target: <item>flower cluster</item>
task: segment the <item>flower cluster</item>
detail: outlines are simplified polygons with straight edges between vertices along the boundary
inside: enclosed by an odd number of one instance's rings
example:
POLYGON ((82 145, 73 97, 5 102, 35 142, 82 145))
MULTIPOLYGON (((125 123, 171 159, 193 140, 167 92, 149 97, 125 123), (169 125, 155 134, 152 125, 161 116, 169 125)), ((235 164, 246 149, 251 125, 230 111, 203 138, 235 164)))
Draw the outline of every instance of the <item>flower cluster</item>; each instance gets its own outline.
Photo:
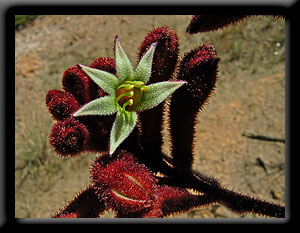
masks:
POLYGON ((161 103, 171 94, 185 82, 181 81, 168 81, 155 83, 148 86, 144 85, 148 83, 151 73, 153 56, 155 49, 157 43, 153 43, 147 51, 142 57, 135 71, 133 71, 133 68, 120 43, 117 36, 115 39, 115 58, 117 74, 118 77, 108 72, 83 66, 80 66, 87 75, 104 91, 110 95, 98 98, 85 105, 72 115, 75 117, 90 115, 109 115, 117 113, 110 135, 110 154, 112 154, 116 149, 130 134, 136 125, 137 121, 137 112, 146 110, 154 107, 161 103))
MULTIPOLYGON (((65 91, 57 90, 53 90, 49 91, 46 97, 46 103, 50 112, 55 119, 60 121, 52 129, 52 133, 50 137, 50 143, 55 149, 57 153, 63 156, 73 155, 88 149, 94 148, 88 143, 90 138, 97 138, 97 135, 89 135, 89 124, 90 120, 85 121, 86 117, 97 116, 106 116, 116 114, 110 133, 109 144, 109 151, 111 155, 117 148, 131 133, 135 127, 138 120, 138 112, 150 109, 155 107, 161 103, 178 88, 187 82, 183 81, 166 81, 151 83, 147 86, 151 76, 153 56, 156 48, 157 42, 153 42, 142 55, 135 71, 133 69, 132 65, 124 51, 117 36, 116 36, 114 45, 115 58, 114 60, 107 58, 100 58, 95 61, 89 66, 79 65, 67 69, 64 74, 63 79, 63 87, 65 91)), ((105 151, 106 140, 98 143, 102 145, 101 149, 105 151)), ((162 68, 157 68, 156 72, 162 68)), ((113 117, 109 118, 109 122, 113 117)), ((102 127, 104 125, 99 122, 102 127)))
POLYGON ((88 66, 78 65, 69 68, 64 72, 62 80, 63 90, 50 90, 46 96, 46 101, 49 111, 57 122, 53 126, 48 140, 57 154, 64 157, 78 155, 86 151, 94 152, 98 154, 91 166, 91 184, 72 199, 66 206, 52 217, 59 218, 70 218, 99 217, 108 209, 113 210, 116 217, 162 218, 171 214, 185 211, 214 203, 220 203, 239 213, 251 212, 274 217, 284 217, 284 207, 240 194, 222 187, 217 180, 192 170, 195 127, 197 115, 214 90, 217 79, 219 59, 213 44, 203 44, 186 53, 179 63, 179 45, 176 33, 166 25, 148 32, 139 48, 137 66, 135 70, 124 51, 118 37, 115 37, 114 48, 114 59, 100 57, 88 66), (170 157, 162 153, 163 136, 162 129, 164 112, 166 107, 163 102, 170 95, 169 124, 172 145, 170 157))

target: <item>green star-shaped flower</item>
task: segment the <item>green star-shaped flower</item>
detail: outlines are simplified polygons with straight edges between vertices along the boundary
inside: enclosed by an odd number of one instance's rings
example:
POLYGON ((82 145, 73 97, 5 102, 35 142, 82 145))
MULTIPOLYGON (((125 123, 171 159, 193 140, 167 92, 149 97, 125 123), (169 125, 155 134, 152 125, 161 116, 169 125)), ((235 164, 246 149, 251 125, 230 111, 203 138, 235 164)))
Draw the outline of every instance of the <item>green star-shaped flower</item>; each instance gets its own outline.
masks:
POLYGON ((89 102, 72 115, 75 117, 85 115, 109 115, 117 113, 110 135, 110 146, 109 153, 112 155, 117 148, 130 134, 136 125, 138 116, 136 112, 152 108, 163 102, 163 101, 177 89, 186 82, 184 81, 167 81, 155 83, 147 86, 146 85, 151 75, 152 62, 155 49, 157 43, 153 43, 151 46, 141 59, 134 72, 132 65, 122 47, 117 36, 115 38, 115 57, 117 76, 107 72, 81 65, 82 70, 102 89, 110 95, 102 97, 89 102))

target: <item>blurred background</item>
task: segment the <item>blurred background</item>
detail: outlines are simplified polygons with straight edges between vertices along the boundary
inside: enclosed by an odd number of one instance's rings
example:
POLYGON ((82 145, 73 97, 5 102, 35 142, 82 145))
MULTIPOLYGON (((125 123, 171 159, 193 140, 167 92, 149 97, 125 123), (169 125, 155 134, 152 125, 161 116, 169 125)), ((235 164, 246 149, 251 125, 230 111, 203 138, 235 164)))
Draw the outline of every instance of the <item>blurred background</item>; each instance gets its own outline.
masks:
MULTIPOLYGON (((214 32, 189 35, 185 31, 192 17, 191 15, 149 15, 145 16, 129 15, 66 16, 62 15, 24 16, 15 16, 15 164, 15 218, 48 218, 64 206, 81 190, 89 185, 89 167, 96 155, 87 153, 71 158, 63 159, 57 156, 49 145, 48 138, 53 122, 45 103, 45 96, 50 89, 62 89, 61 79, 65 69, 78 63, 88 65, 96 58, 104 56, 113 57, 113 46, 114 36, 118 35, 130 60, 134 63, 137 59, 138 48, 145 35, 155 27, 166 25, 175 30, 179 38, 181 57, 192 49, 204 43, 213 43, 221 60, 216 88, 204 109, 200 112, 196 132, 196 142, 194 162, 194 169, 216 178, 228 188, 256 197, 284 205, 285 201, 285 143, 253 139, 243 136, 248 132, 281 139, 285 139, 285 20, 262 16, 253 16, 242 22, 214 32)), ((169 217, 182 218, 252 218, 263 217, 250 214, 239 215, 220 205, 216 204, 205 208, 197 209, 169 217)), ((165 126, 164 152, 169 153, 168 130, 165 126)), ((103 216, 108 218, 113 217, 113 213, 109 211, 103 216)))

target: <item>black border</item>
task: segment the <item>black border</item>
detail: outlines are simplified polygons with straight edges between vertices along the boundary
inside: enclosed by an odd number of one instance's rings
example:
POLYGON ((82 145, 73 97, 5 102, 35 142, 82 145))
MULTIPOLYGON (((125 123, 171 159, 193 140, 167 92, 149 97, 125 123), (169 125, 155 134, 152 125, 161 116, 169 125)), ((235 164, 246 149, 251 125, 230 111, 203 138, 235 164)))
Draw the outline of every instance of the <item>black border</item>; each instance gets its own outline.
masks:
POLYGON ((119 5, 71 5, 73 6, 65 5, 18 5, 10 7, 7 11, 8 14, 36 14, 43 15, 47 14, 64 15, 120 15, 124 14, 129 15, 178 15, 210 14, 256 14, 260 15, 262 14, 273 15, 279 14, 288 15, 290 8, 279 6, 260 5, 254 7, 250 5, 244 5, 240 6, 236 5, 220 5, 216 6, 212 5, 187 5, 173 4, 172 6, 168 5, 142 5, 144 4, 136 5, 121 4, 119 5))
MULTIPOLYGON (((296 32, 294 31, 297 27, 296 16, 293 11, 299 4, 295 4, 290 7, 263 5, 256 6, 246 5, 239 6, 217 5, 219 6, 211 5, 192 5, 184 6, 177 4, 171 6, 167 5, 160 5, 156 6, 150 5, 75 5, 70 6, 66 5, 15 5, 6 9, 4 20, 5 24, 5 39, 4 44, 5 52, 4 65, 5 69, 4 72, 5 116, 3 124, 5 127, 5 138, 4 136, 5 149, 3 153, 5 165, 5 204, 4 209, 6 221, 3 226, 5 228, 15 225, 27 226, 35 224, 35 220, 30 221, 20 221, 15 219, 15 192, 14 183, 15 179, 14 172, 14 161, 11 151, 15 148, 13 131, 14 127, 13 121, 14 109, 11 102, 15 100, 14 81, 13 54, 15 54, 13 43, 15 36, 15 32, 13 29, 14 15, 38 14, 43 15, 53 14, 60 15, 83 15, 87 14, 102 15, 114 15, 118 14, 145 15, 151 14, 155 15, 166 14, 164 15, 204 14, 278 14, 285 15, 286 19, 289 23, 289 44, 286 51, 289 56, 288 60, 290 63, 286 65, 286 70, 289 77, 286 77, 286 108, 287 106, 286 115, 286 155, 289 159, 288 164, 291 169, 285 169, 290 172, 295 163, 291 157, 291 129, 292 119, 289 119, 292 115, 291 109, 292 101, 290 94, 292 90, 296 86, 293 82, 292 78, 295 68, 292 64, 292 58, 295 53, 294 49, 296 32)), ((280 223, 286 223, 290 224, 295 222, 295 215, 291 213, 296 209, 291 203, 294 200, 291 183, 294 176, 290 173, 288 177, 291 178, 286 183, 290 188, 290 203, 288 217, 287 221, 280 223)), ((49 221, 45 219, 36 223, 47 224, 47 226, 56 225, 57 222, 49 221)), ((98 222, 100 223, 110 224, 114 223, 125 224, 139 223, 140 222, 125 221, 119 222, 98 222)), ((150 221, 141 223, 164 223, 168 224, 173 222, 150 221)), ((84 221, 80 221, 76 225, 84 223, 90 224, 96 222, 84 221)), ((58 221, 66 224, 71 223, 75 223, 75 221, 58 221)), ((200 225, 207 222, 199 221, 200 225)), ((243 225, 248 223, 243 221, 243 225)), ((185 222, 175 222, 176 224, 185 222)), ((256 223, 265 223, 259 221, 256 223)))

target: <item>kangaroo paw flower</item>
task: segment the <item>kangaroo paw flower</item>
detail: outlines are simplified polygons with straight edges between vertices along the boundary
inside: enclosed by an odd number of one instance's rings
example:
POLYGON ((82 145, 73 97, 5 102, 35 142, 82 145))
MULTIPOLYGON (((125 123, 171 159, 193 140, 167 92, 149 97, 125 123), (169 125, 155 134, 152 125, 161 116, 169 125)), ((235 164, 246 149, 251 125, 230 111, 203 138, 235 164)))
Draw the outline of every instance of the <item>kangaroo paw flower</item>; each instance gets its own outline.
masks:
POLYGON ((83 71, 102 89, 109 94, 106 96, 98 98, 88 103, 72 115, 75 117, 89 115, 109 115, 117 113, 110 135, 110 147, 109 151, 111 155, 130 134, 133 130, 138 120, 138 116, 137 112, 153 108, 161 103, 178 88, 185 83, 184 81, 162 82, 146 85, 151 77, 152 62, 154 53, 157 43, 153 43, 145 54, 144 54, 134 72, 132 65, 124 51, 117 36, 115 37, 115 59, 117 76, 114 75, 108 72, 80 65, 83 71))

